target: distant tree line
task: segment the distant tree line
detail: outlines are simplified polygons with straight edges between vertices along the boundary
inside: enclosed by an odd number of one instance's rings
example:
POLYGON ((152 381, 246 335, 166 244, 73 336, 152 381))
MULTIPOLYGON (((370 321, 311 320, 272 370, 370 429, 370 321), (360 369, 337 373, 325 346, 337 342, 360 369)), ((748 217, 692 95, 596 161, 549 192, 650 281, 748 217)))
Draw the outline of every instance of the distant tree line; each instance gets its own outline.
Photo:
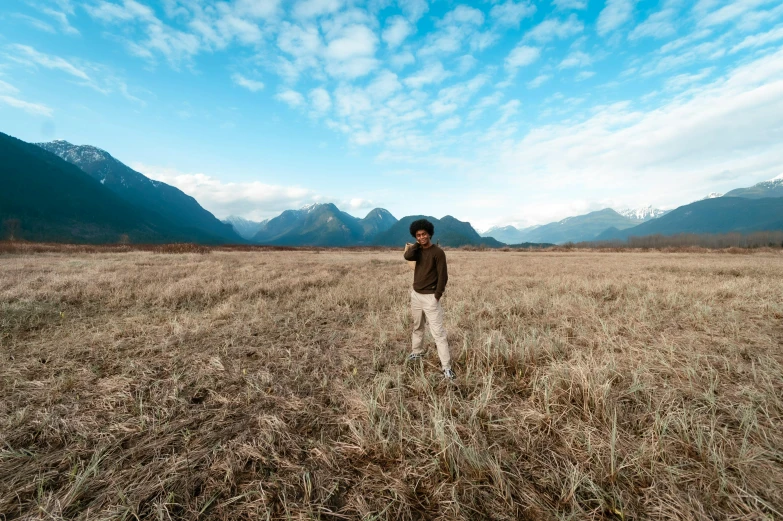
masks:
POLYGON ((760 231, 748 233, 706 234, 696 234, 686 233, 674 235, 664 235, 658 234, 638 237, 634 236, 629 237, 627 241, 620 240, 583 242, 577 245, 581 247, 605 248, 609 247, 650 248, 665 248, 694 246, 719 249, 735 247, 740 248, 755 248, 764 247, 783 248, 783 231, 777 230, 775 231, 760 231))

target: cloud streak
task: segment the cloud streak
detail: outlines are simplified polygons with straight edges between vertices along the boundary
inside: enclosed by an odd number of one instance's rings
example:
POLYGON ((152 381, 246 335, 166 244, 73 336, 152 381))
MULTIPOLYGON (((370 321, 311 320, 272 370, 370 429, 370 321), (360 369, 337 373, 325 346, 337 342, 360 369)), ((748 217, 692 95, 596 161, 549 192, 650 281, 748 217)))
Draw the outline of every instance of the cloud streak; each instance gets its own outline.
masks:
POLYGON ((161 181, 176 187, 197 199, 200 204, 219 218, 224 218, 230 215, 238 215, 249 219, 260 220, 272 217, 287 209, 300 207, 308 203, 317 202, 322 199, 314 191, 297 186, 288 186, 258 182, 224 182, 215 176, 202 173, 192 173, 182 172, 172 168, 150 165, 136 162, 129 166, 153 179, 161 181))
POLYGON ((506 152, 503 161, 506 170, 517 182, 525 182, 545 171, 552 189, 567 183, 596 196, 599 188, 608 195, 646 194, 655 203, 673 202, 671 193, 679 194, 674 198, 679 204, 687 203, 711 185, 714 173, 729 170, 735 173, 734 178, 754 178, 777 174, 783 161, 783 149, 774 145, 782 138, 779 121, 783 121, 783 50, 738 67, 725 76, 647 112, 635 111, 629 102, 611 104, 602 108, 591 117, 579 123, 538 127, 506 152), (515 165, 525 165, 525 171, 518 171, 515 165))

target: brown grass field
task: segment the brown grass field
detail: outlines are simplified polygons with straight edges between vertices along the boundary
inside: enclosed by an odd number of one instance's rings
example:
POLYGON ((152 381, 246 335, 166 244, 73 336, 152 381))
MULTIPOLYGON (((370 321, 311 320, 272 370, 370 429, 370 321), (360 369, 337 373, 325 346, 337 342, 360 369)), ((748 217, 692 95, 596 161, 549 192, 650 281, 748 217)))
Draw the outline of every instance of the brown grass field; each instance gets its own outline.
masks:
POLYGON ((188 519, 569 520, 596 519, 763 520, 783 518, 783 253, 771 250, 747 255, 719 253, 480 252, 448 251, 451 280, 443 301, 458 381, 443 382, 432 343, 425 364, 405 365, 410 333, 408 289, 413 275, 397 251, 219 251, 165 255, 154 251, 0 254, 0 519, 85 520, 188 519))

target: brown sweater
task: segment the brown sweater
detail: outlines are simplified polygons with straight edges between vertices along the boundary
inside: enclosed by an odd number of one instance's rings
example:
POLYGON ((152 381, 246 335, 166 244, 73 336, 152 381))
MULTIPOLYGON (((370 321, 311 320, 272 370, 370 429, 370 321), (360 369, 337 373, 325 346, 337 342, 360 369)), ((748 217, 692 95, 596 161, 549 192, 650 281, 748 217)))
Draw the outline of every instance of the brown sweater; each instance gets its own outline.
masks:
POLYGON ((447 266, 445 252, 435 244, 425 249, 417 243, 404 254, 404 258, 409 261, 416 261, 413 288, 417 293, 426 294, 435 294, 436 299, 440 299, 444 292, 448 279, 447 266))

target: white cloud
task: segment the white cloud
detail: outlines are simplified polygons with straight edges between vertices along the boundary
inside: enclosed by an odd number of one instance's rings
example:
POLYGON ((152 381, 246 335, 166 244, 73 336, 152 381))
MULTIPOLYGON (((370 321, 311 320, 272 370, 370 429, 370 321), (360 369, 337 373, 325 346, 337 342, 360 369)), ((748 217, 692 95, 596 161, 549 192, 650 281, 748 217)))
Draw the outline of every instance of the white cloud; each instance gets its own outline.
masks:
POLYGON ((129 41, 127 45, 131 53, 141 58, 152 59, 156 53, 162 54, 173 67, 185 60, 189 60, 201 50, 201 43, 197 37, 192 34, 177 30, 161 23, 153 23, 146 27, 147 38, 139 41, 129 41))
POLYGON ((348 60, 340 61, 332 61, 327 64, 327 70, 330 75, 337 78, 354 79, 365 76, 378 68, 380 63, 377 59, 370 57, 357 57, 348 60))
POLYGON ((165 3, 164 10, 173 17, 185 20, 184 29, 180 30, 162 22, 151 8, 134 0, 123 0, 120 4, 101 0, 93 4, 88 4, 84 7, 93 18, 104 23, 123 26, 125 30, 116 37, 123 41, 132 55, 154 62, 157 55, 162 55, 175 69, 180 63, 189 61, 200 52, 207 50, 222 49, 234 41, 247 45, 258 45, 263 39, 263 33, 257 22, 258 19, 273 15, 278 9, 278 1, 236 0, 232 3, 220 2, 209 8, 205 8, 197 2, 165 3))
POLYGON ((698 72, 690 74, 691 73, 682 74, 672 77, 666 80, 665 85, 666 90, 673 91, 679 91, 710 76, 714 70, 714 68, 705 68, 698 72))
POLYGON ((408 86, 415 89, 420 88, 427 85, 440 83, 452 74, 446 71, 441 62, 435 62, 419 70, 418 72, 404 79, 403 82, 408 86))
POLYGON ((447 27, 447 28, 430 34, 427 38, 427 44, 422 47, 418 52, 419 55, 425 57, 441 54, 449 54, 457 52, 462 48, 463 42, 469 33, 462 28, 454 27, 447 27))
POLYGON ((468 72, 474 68, 478 64, 478 60, 471 55, 462 55, 457 61, 458 65, 457 69, 460 74, 464 74, 468 72))
POLYGON ((474 121, 480 117, 488 107, 495 106, 501 102, 503 98, 503 92, 496 92, 490 95, 485 96, 478 100, 478 102, 472 105, 472 109, 468 116, 468 121, 474 121))
POLYGON ((302 26, 283 21, 280 28, 277 39, 277 45, 282 51, 299 59, 309 66, 314 66, 316 62, 314 60, 322 51, 324 45, 317 27, 313 25, 302 26))
POLYGON ((392 56, 389 60, 391 66, 397 69, 401 69, 408 65, 416 62, 414 55, 410 51, 406 51, 392 56))
POLYGON ((341 0, 303 0, 296 4, 293 11, 294 16, 302 18, 310 18, 330 14, 336 12, 342 7, 343 3, 341 0))
POLYGON ((732 47, 730 53, 735 53, 741 50, 749 48, 761 47, 770 44, 783 40, 783 25, 779 25, 774 28, 764 33, 747 36, 743 41, 732 47))
POLYGON ((485 31, 476 33, 469 38, 471 50, 476 51, 483 51, 496 43, 500 38, 499 34, 493 31, 485 31))
POLYGON ((372 30, 363 25, 352 25, 347 27, 335 38, 328 43, 324 54, 329 58, 337 60, 347 60, 359 56, 370 56, 374 54, 378 41, 377 37, 372 30))
POLYGON ((671 41, 661 46, 660 52, 664 54, 672 52, 677 50, 696 41, 704 39, 713 34, 712 29, 700 29, 684 36, 671 41))
POLYGON ((402 86, 398 79, 397 75, 387 70, 385 70, 380 72, 366 88, 366 92, 372 97, 377 100, 385 100, 402 88, 402 86))
POLYGON ((701 5, 697 5, 695 9, 701 9, 701 14, 698 18, 699 25, 708 27, 721 25, 735 20, 739 18, 743 15, 765 4, 772 3, 776 3, 772 0, 739 0, 730 2, 723 6, 714 10, 710 10, 712 3, 701 3, 701 5))
POLYGON ((0 95, 0 102, 12 107, 20 109, 32 115, 51 117, 54 111, 48 106, 41 104, 28 102, 13 96, 7 95, 0 95))
POLYGON ((522 19, 532 16, 537 10, 536 6, 528 2, 524 1, 516 3, 512 0, 507 0, 503 3, 494 5, 490 11, 490 16, 498 26, 513 27, 518 27, 522 19))
POLYGON ((322 114, 326 113, 330 110, 332 105, 331 98, 327 90, 321 87, 311 89, 309 95, 313 109, 315 110, 317 114, 322 114))
POLYGON ((359 24, 353 24, 341 28, 333 34, 333 38, 328 43, 324 51, 327 62, 326 70, 332 76, 353 79, 366 75, 378 67, 379 63, 374 56, 378 41, 377 35, 367 26, 359 24))
POLYGON ((665 54, 662 56, 655 56, 647 60, 645 64, 641 67, 640 72, 643 76, 650 76, 663 73, 667 73, 673 70, 684 67, 693 63, 698 62, 712 61, 723 57, 727 51, 727 35, 723 35, 718 38, 685 48, 681 52, 665 54))
POLYGON ((559 10, 581 10, 586 9, 587 5, 587 0, 552 0, 552 4, 559 10))
POLYGON ((219 218, 224 218, 230 215, 236 215, 255 220, 273 217, 287 209, 300 207, 308 203, 316 202, 321 198, 311 190, 296 186, 286 186, 254 182, 224 182, 214 176, 201 173, 187 173, 171 168, 149 165, 136 162, 131 163, 131 167, 151 178, 174 186, 197 199, 200 204, 219 218))
POLYGON ((396 16, 387 19, 387 23, 382 35, 383 41, 392 49, 397 47, 414 31, 412 26, 403 16, 396 16))
POLYGON ((36 29, 53 34, 57 32, 52 25, 34 17, 18 13, 15 13, 13 16, 18 19, 23 20, 36 29))
POLYGON ((18 44, 13 44, 8 46, 11 51, 10 58, 21 63, 29 63, 46 68, 51 69, 59 70, 77 78, 90 82, 92 81, 86 72, 68 61, 60 57, 41 53, 29 46, 18 44))
POLYGON ((137 20, 148 21, 148 22, 157 20, 152 9, 133 0, 125 0, 121 3, 117 4, 103 0, 93 4, 85 4, 84 7, 92 17, 107 22, 130 21, 137 20))
POLYGON ((20 92, 17 88, 10 84, 2 80, 0 80, 0 94, 17 94, 20 92))
POLYGON ((600 36, 604 36, 620 27, 627 22, 632 19, 633 11, 636 0, 607 0, 604 8, 600 13, 597 22, 597 31, 600 36))
POLYGON ((652 14, 643 22, 636 26, 627 37, 632 40, 639 39, 645 37, 651 37, 660 39, 670 37, 676 33, 673 20, 677 13, 674 9, 668 8, 652 14))
POLYGON ((559 69, 564 69, 578 67, 587 67, 593 63, 593 57, 582 51, 573 51, 565 58, 561 62, 558 66, 559 69))
POLYGON ((459 52, 467 42, 472 50, 484 50, 498 41, 499 37, 493 30, 481 31, 481 27, 484 23, 484 13, 477 9, 463 5, 459 6, 445 14, 443 18, 436 21, 435 25, 438 29, 429 33, 426 38, 426 42, 418 51, 418 55, 422 57, 451 54, 459 52))
MULTIPOLYGON (((72 8, 68 11, 58 11, 51 8, 45 7, 41 9, 42 13, 56 20, 59 24, 63 33, 71 35, 77 35, 81 33, 74 27, 70 23, 66 14, 72 14, 73 12, 72 8)), ((66 4, 67 6, 71 4, 66 4)))
POLYGON ((238 16, 229 14, 221 17, 214 24, 216 29, 221 35, 223 40, 222 47, 235 38, 240 42, 246 44, 253 44, 261 41, 263 37, 261 30, 256 24, 238 16))
POLYGON ((457 116, 453 116, 441 122, 436 128, 436 133, 444 133, 459 128, 461 124, 461 118, 457 116))
POLYGON ((442 26, 461 25, 465 24, 479 26, 483 24, 484 20, 484 15, 482 11, 478 9, 464 5, 460 5, 446 14, 443 19, 438 21, 437 25, 442 26))
POLYGON ((235 0, 234 4, 237 14, 255 18, 265 19, 275 17, 280 12, 280 0, 235 0))
POLYGON ((598 195, 600 189, 604 197, 620 194, 649 194, 653 203, 668 201, 671 205, 673 192, 680 203, 687 202, 713 184, 711 178, 715 173, 730 170, 738 176, 764 177, 777 174, 783 161, 783 148, 779 147, 783 117, 783 50, 733 69, 727 76, 689 92, 689 96, 674 98, 646 112, 635 110, 628 102, 594 108, 594 115, 584 121, 536 128, 509 150, 503 161, 509 175, 515 182, 524 183, 546 171, 553 187, 568 186, 571 190, 598 195), (523 171, 516 165, 526 165, 523 171))
POLYGON ((526 84, 529 89, 534 89, 539 87, 552 78, 552 76, 547 74, 541 74, 526 84))
POLYGON ((428 1, 426 0, 398 0, 397 2, 403 12, 411 22, 415 23, 429 10, 428 1))
POLYGON ((293 108, 298 108, 304 106, 304 97, 298 92, 291 89, 284 89, 276 95, 276 99, 282 101, 288 105, 293 108))
POLYGON ((356 121, 363 121, 366 116, 372 112, 373 108, 372 100, 368 94, 361 89, 347 85, 343 85, 334 92, 338 116, 356 121))
POLYGON ((755 32, 763 25, 776 21, 783 16, 783 3, 779 3, 778 6, 768 10, 756 9, 758 10, 750 10, 742 15, 736 23, 736 28, 741 31, 746 32, 755 32))
POLYGON ((509 72, 513 72, 520 68, 531 64, 538 60, 540 56, 540 49, 535 47, 519 44, 508 55, 505 60, 505 67, 509 72))
POLYGON ((255 92, 262 90, 264 87, 264 83, 255 80, 249 79, 242 75, 237 73, 232 75, 232 79, 236 84, 249 90, 255 92))
POLYGON ((576 75, 575 80, 578 81, 583 81, 592 77, 596 74, 594 71, 581 71, 576 75))
POLYGON ((545 20, 526 33, 525 38, 539 42, 544 43, 557 39, 564 39, 580 33, 584 30, 584 25, 574 13, 565 20, 549 19, 545 20))

